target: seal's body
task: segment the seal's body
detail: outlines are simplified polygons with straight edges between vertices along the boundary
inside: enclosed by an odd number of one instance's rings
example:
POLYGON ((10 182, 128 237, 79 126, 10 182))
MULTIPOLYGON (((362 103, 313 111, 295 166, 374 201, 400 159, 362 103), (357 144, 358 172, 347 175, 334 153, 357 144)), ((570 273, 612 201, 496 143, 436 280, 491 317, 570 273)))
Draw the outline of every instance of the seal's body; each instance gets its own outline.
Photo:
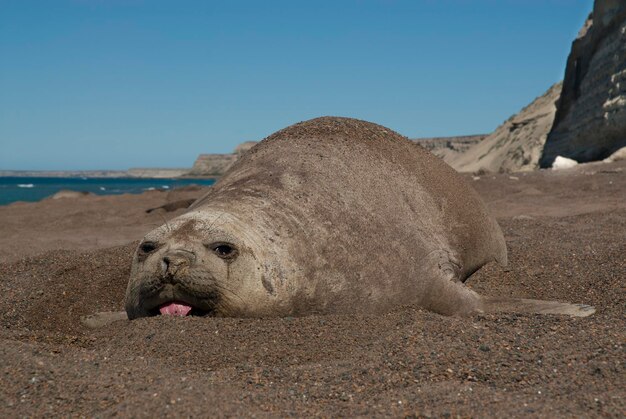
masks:
POLYGON ((483 310, 484 299, 463 285, 466 278, 490 260, 506 265, 507 253, 502 232, 475 192, 453 169, 418 145, 382 126, 351 119, 325 117, 293 125, 270 136, 246 153, 207 194, 192 205, 187 213, 149 233, 137 250, 127 291, 126 308, 129 318, 161 314, 193 314, 227 316, 275 316, 329 313, 381 312, 400 305, 415 304, 442 314, 464 314, 483 310))

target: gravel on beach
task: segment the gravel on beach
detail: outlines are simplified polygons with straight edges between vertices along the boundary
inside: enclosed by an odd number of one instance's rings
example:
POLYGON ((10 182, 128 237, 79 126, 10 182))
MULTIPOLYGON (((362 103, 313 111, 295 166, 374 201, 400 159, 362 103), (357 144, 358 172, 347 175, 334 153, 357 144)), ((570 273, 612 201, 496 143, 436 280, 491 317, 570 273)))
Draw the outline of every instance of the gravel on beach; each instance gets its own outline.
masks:
POLYGON ((0 260, 0 416, 212 416, 274 416, 531 417, 623 416, 626 412, 626 162, 584 165, 562 172, 541 171, 524 174, 467 176, 502 225, 509 250, 510 266, 487 265, 466 282, 480 294, 566 301, 594 305, 597 313, 587 318, 510 313, 479 315, 468 318, 445 317, 414 307, 401 307, 383 316, 317 316, 258 319, 180 317, 157 317, 117 322, 96 330, 84 328, 79 317, 97 312, 121 310, 134 246, 146 231, 185 210, 144 212, 199 191, 169 197, 166 192, 151 192, 136 196, 85 197, 0 207, 0 249, 3 256, 0 260))

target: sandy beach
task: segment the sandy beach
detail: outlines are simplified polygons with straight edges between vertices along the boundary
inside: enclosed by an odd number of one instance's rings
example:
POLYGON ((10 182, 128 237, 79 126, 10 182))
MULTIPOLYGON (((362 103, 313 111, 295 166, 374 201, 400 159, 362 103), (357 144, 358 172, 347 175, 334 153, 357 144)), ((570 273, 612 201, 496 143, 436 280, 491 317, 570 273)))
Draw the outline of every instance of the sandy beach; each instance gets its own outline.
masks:
POLYGON ((97 330, 85 329, 79 317, 97 312, 121 310, 134 246, 145 233, 185 210, 145 210, 202 195, 202 188, 117 196, 86 196, 0 206, 0 373, 4 379, 0 395, 0 417, 31 416, 229 416, 278 417, 287 416, 506 417, 619 417, 626 413, 626 315, 626 162, 584 164, 568 170, 475 176, 464 175, 482 197, 502 227, 507 241, 510 263, 506 269, 489 264, 466 282, 482 295, 523 297, 591 304, 598 312, 587 318, 525 314, 492 314, 461 318, 444 317, 415 307, 402 307, 382 316, 316 316, 268 319, 182 318, 159 317, 117 322, 97 330))

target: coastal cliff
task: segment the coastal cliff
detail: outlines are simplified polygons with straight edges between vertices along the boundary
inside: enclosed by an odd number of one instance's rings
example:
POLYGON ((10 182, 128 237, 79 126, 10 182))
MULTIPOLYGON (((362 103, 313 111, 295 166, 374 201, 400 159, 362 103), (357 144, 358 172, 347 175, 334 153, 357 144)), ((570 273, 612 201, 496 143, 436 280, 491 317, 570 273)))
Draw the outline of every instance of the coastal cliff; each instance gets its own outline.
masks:
POLYGON ((561 83, 556 83, 517 114, 508 119, 486 138, 460 154, 444 157, 445 161, 458 171, 463 172, 504 172, 525 171, 537 169, 544 144, 553 121, 556 110, 555 103, 558 99, 561 91, 561 83))
POLYGON ((200 154, 194 163, 192 169, 185 175, 190 177, 199 176, 215 177, 220 176, 236 161, 237 157, 235 154, 200 154))
MULTIPOLYGON (((462 172, 511 172, 535 170, 541 167, 551 167, 558 155, 582 162, 605 159, 613 153, 626 146, 626 0, 596 0, 592 12, 574 41, 567 61, 564 81, 551 86, 547 91, 502 124, 490 135, 417 139, 413 140, 441 158, 456 170, 462 172)), ((229 154, 205 154, 199 156, 188 176, 220 176, 236 161, 239 156, 255 143, 250 141, 239 151, 229 154)))
POLYGON ((509 172, 533 170, 542 167, 551 167, 558 155, 582 162, 601 160, 626 145, 626 2, 622 0, 596 0, 592 12, 574 41, 566 66, 564 81, 553 86, 545 93, 501 125, 488 137, 461 153, 437 154, 455 169, 462 172, 509 172))
POLYGON ((574 42, 567 63, 562 92, 552 128, 547 139, 540 162, 541 167, 550 167, 558 155, 584 162, 603 159, 620 148, 626 146, 626 2, 622 0, 596 0, 593 11, 574 42))
POLYGON ((486 138, 489 134, 481 134, 479 135, 458 136, 450 137, 417 138, 412 140, 437 156, 448 162, 460 155, 464 153, 473 146, 479 143, 486 138))
POLYGON ((238 145, 235 149, 233 153, 227 154, 200 154, 189 172, 184 175, 187 177, 218 177, 224 174, 232 164, 248 150, 254 146, 257 142, 253 141, 249 141, 238 145))

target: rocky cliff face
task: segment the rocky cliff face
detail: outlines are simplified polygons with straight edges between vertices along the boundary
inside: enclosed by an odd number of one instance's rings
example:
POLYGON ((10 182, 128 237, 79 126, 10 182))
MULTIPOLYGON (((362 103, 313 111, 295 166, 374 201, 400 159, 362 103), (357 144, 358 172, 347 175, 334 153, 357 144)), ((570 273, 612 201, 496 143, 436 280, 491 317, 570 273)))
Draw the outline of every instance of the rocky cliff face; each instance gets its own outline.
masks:
POLYGON ((462 136, 450 137, 443 137, 423 138, 411 139, 432 153, 441 158, 446 162, 465 152, 473 146, 477 144, 487 137, 487 134, 483 134, 479 135, 462 136))
POLYGON ((556 111, 555 103, 558 99, 561 89, 561 83, 556 83, 545 93, 501 125, 490 135, 461 154, 444 156, 444 160, 459 172, 507 172, 533 170, 538 168, 539 159, 556 111))
POLYGON ((185 175, 191 177, 198 176, 203 177, 220 176, 237 160, 237 155, 233 153, 234 154, 200 154, 194 163, 192 169, 185 175))
POLYGON ((253 141, 249 141, 238 145, 232 154, 201 154, 196 160, 192 168, 185 176, 190 177, 198 176, 199 177, 217 177, 223 175, 230 166, 240 157, 258 142, 253 141))
POLYGON ((553 125, 546 142, 540 162, 541 167, 550 167, 558 154, 582 162, 603 159, 619 148, 626 146, 626 0, 596 0, 592 14, 574 42, 568 59, 561 97, 553 125))

